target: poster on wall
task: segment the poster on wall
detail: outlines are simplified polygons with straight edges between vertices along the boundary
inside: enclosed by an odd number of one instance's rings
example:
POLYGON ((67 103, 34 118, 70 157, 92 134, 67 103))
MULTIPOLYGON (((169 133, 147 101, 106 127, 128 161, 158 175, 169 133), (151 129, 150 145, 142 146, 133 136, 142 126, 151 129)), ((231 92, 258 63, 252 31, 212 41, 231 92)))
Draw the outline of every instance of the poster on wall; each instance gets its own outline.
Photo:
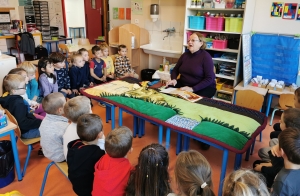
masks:
POLYGON ((113 19, 119 19, 119 9, 115 7, 111 10, 113 10, 113 19))
POLYGON ((126 8, 126 20, 131 20, 131 8, 126 8))
POLYGON ((300 4, 298 4, 298 10, 296 20, 300 21, 300 4))
POLYGON ((119 8, 119 18, 120 20, 124 20, 125 18, 125 12, 124 8, 119 8))
POLYGON ((131 0, 132 15, 133 14, 138 15, 142 15, 143 13, 143 0, 131 0))
POLYGON ((243 60, 243 86, 246 87, 250 82, 252 78, 252 67, 251 50, 251 34, 249 33, 247 34, 243 34, 242 36, 242 40, 243 60))
POLYGON ((283 2, 273 2, 271 8, 271 17, 281 17, 282 15, 283 6, 283 2))
POLYGON ((294 3, 285 3, 284 8, 283 14, 282 18, 284 19, 288 19, 291 20, 295 19, 297 7, 298 4, 294 3))

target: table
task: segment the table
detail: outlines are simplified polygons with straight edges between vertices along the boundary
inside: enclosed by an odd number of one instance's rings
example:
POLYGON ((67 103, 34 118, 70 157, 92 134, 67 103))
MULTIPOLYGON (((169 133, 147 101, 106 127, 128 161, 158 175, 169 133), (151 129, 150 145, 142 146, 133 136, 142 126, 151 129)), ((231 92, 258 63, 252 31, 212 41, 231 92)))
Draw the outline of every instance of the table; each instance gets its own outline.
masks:
POLYGON ((105 42, 105 40, 101 39, 95 39, 95 43, 97 46, 98 42, 105 42))
POLYGON ((52 49, 51 44, 54 43, 56 44, 56 51, 58 51, 58 44, 60 41, 64 41, 66 45, 66 41, 69 40, 70 40, 72 44, 72 38, 61 38, 57 40, 43 40, 43 44, 44 42, 46 45, 46 47, 48 51, 48 56, 51 52, 52 54, 52 49))
POLYGON ((95 44, 91 44, 89 45, 67 45, 68 48, 70 53, 75 52, 77 52, 79 49, 84 48, 87 50, 91 50, 94 45, 95 47, 95 44))
POLYGON ((0 137, 3 137, 7 135, 10 135, 10 138, 12 145, 13 154, 16 168, 17 173, 18 181, 20 181, 22 180, 22 176, 21 171, 19 158, 18 151, 17 147, 15 134, 14 129, 18 128, 17 127, 15 124, 9 121, 8 120, 8 125, 0 130, 0 137))
POLYGON ((70 38, 71 36, 72 38, 72 30, 74 35, 74 40, 76 37, 76 31, 78 28, 79 31, 79 35, 81 39, 81 29, 83 33, 82 36, 83 34, 83 38, 85 38, 85 27, 69 27, 70 38))

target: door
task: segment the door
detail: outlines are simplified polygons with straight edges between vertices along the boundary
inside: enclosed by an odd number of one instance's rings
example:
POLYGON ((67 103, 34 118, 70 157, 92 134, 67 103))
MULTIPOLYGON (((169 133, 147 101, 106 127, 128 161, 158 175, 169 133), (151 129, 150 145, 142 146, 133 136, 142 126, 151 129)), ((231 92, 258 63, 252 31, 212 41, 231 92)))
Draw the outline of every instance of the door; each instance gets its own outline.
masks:
POLYGON ((88 40, 89 38, 90 43, 95 43, 95 39, 99 38, 98 37, 98 36, 102 36, 102 0, 84 0, 85 10, 86 33, 88 40))

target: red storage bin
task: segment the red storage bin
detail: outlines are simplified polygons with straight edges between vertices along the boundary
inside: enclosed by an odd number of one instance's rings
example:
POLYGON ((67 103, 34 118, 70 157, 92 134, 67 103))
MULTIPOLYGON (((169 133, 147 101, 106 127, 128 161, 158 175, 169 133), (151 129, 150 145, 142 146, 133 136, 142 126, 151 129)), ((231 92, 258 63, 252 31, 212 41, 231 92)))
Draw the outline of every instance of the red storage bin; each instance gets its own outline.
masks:
POLYGON ((206 30, 224 31, 224 21, 225 21, 223 17, 206 17, 206 30))
POLYGON ((213 48, 220 49, 226 49, 227 47, 227 40, 213 40, 213 48))

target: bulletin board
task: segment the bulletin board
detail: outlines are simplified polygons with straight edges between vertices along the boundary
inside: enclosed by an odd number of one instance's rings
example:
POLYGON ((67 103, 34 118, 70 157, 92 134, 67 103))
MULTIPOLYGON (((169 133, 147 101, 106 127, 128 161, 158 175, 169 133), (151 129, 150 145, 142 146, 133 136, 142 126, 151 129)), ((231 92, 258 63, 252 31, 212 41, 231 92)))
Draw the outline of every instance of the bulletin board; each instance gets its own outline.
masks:
POLYGON ((46 0, 48 1, 49 11, 50 26, 60 27, 59 28, 59 35, 65 35, 64 30, 63 16, 62 11, 62 7, 61 0, 46 0))

